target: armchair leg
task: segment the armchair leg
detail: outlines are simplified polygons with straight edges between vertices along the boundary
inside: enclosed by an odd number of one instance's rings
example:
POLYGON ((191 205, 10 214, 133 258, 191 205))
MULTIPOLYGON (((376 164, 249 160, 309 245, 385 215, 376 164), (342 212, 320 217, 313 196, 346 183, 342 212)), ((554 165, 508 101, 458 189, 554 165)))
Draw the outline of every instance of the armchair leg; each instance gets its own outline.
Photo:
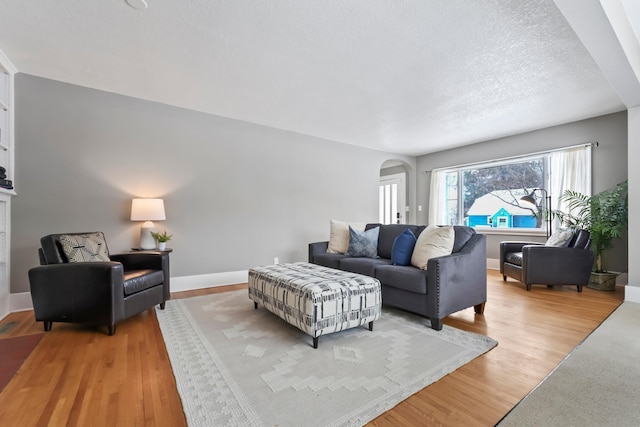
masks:
POLYGON ((474 306, 475 313, 478 314, 483 314, 486 302, 484 302, 480 304, 474 306))
POLYGON ((503 275, 503 281, 507 282, 505 281, 507 281, 507 276, 505 275, 503 275))
POLYGON ((115 334, 116 326, 114 325, 109 325, 108 328, 108 334, 109 336, 113 336, 115 334))
POLYGON ((529 291, 531 290, 531 286, 533 285, 530 284, 526 284, 526 290, 529 291))
POLYGON ((577 292, 580 293, 582 292, 583 285, 577 285, 577 292))
POLYGON ((163 301, 159 306, 161 310, 164 310, 165 308, 165 302, 163 301))
POLYGON ((433 318, 429 318, 429 319, 431 323, 431 328, 437 331, 443 330, 442 329, 443 325, 441 319, 433 318))
POLYGON ((44 331, 47 332, 51 330, 52 326, 52 321, 45 321, 43 322, 44 326, 44 331))

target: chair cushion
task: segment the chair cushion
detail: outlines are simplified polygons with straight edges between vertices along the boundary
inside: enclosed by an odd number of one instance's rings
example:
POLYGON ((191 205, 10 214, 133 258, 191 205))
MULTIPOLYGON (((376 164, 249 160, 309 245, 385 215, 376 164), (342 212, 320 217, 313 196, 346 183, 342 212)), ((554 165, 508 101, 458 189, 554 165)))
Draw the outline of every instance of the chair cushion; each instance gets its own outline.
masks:
POLYGON ((512 253, 507 253, 505 256, 505 261, 515 265, 522 266, 522 261, 523 257, 522 252, 510 252, 512 253))
POLYGON ((380 228, 378 227, 365 231, 358 231, 349 226, 349 233, 350 237, 347 255, 354 257, 360 257, 377 258, 378 237, 380 228))
POLYGON ((392 246, 391 260, 392 264, 405 266, 410 265, 413 251, 417 239, 414 234, 410 229, 406 229, 403 233, 396 237, 392 246))
POLYGON ((143 270, 133 270, 124 272, 124 295, 130 295, 161 284, 164 282, 164 275, 162 270, 156 270, 145 269, 143 270))
POLYGON ((419 294, 427 294, 427 271, 418 269, 412 266, 376 265, 375 277, 380 281, 382 286, 387 286, 419 294))
POLYGON ((72 263, 81 262, 106 262, 110 261, 107 247, 102 231, 88 234, 66 234, 60 236, 59 241, 63 251, 68 261, 72 263))

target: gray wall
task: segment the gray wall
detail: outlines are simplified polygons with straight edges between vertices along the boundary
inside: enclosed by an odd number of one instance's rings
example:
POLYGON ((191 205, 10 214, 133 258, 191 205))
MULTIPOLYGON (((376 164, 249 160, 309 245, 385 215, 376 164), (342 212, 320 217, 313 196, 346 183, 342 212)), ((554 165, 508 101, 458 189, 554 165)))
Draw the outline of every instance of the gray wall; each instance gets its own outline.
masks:
MULTIPOLYGON (((547 150, 598 141, 600 146, 592 150, 592 190, 594 194, 600 191, 613 187, 618 183, 627 179, 627 112, 620 112, 599 117, 471 145, 418 157, 416 162, 417 178, 417 204, 426 208, 417 213, 419 223, 426 224, 428 220, 428 208, 430 176, 427 172, 436 168, 452 166, 532 153, 547 150)), ((627 271, 627 241, 626 237, 614 242, 615 248, 610 251, 608 267, 614 271, 627 271)), ((510 235, 490 234, 487 239, 487 258, 499 258, 499 242, 503 240, 521 240, 544 241, 544 238, 521 237, 510 235)))
MULTIPOLYGON (((40 237, 49 233, 100 230, 105 231, 111 252, 124 251, 137 244, 140 224, 129 221, 131 199, 135 197, 162 197, 165 201, 167 220, 155 224, 173 234, 172 277, 244 270, 256 265, 271 263, 276 256, 283 262, 306 260, 308 242, 328 239, 330 219, 353 221, 377 221, 379 172, 384 160, 400 158, 415 169, 415 159, 356 147, 280 130, 22 74, 16 76, 16 195, 12 208, 12 239, 11 292, 28 292, 27 269, 38 264, 37 253, 40 237)), ((414 173, 408 179, 415 182, 414 173)))

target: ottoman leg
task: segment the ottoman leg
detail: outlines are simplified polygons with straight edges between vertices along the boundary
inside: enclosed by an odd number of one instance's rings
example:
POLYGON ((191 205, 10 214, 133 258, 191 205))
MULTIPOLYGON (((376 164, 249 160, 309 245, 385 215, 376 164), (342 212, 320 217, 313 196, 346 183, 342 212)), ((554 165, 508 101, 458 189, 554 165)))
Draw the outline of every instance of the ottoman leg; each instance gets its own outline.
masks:
POLYGON ((318 348, 318 337, 313 337, 313 348, 316 349, 318 348))
POLYGON ((372 331, 373 331, 373 324, 374 322, 372 321, 370 322, 369 323, 369 330, 372 331))

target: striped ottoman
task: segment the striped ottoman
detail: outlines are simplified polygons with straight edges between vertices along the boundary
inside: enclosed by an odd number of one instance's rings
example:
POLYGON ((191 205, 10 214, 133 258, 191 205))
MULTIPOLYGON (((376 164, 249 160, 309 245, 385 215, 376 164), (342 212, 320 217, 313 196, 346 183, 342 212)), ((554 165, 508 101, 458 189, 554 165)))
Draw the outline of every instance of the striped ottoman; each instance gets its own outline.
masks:
POLYGON ((309 263, 293 263, 256 267, 249 270, 248 293, 256 309, 261 305, 287 322, 313 337, 313 347, 317 349, 319 336, 363 325, 368 325, 369 330, 373 330, 373 322, 380 317, 382 301, 380 283, 377 279, 362 275, 333 269, 309 263))

